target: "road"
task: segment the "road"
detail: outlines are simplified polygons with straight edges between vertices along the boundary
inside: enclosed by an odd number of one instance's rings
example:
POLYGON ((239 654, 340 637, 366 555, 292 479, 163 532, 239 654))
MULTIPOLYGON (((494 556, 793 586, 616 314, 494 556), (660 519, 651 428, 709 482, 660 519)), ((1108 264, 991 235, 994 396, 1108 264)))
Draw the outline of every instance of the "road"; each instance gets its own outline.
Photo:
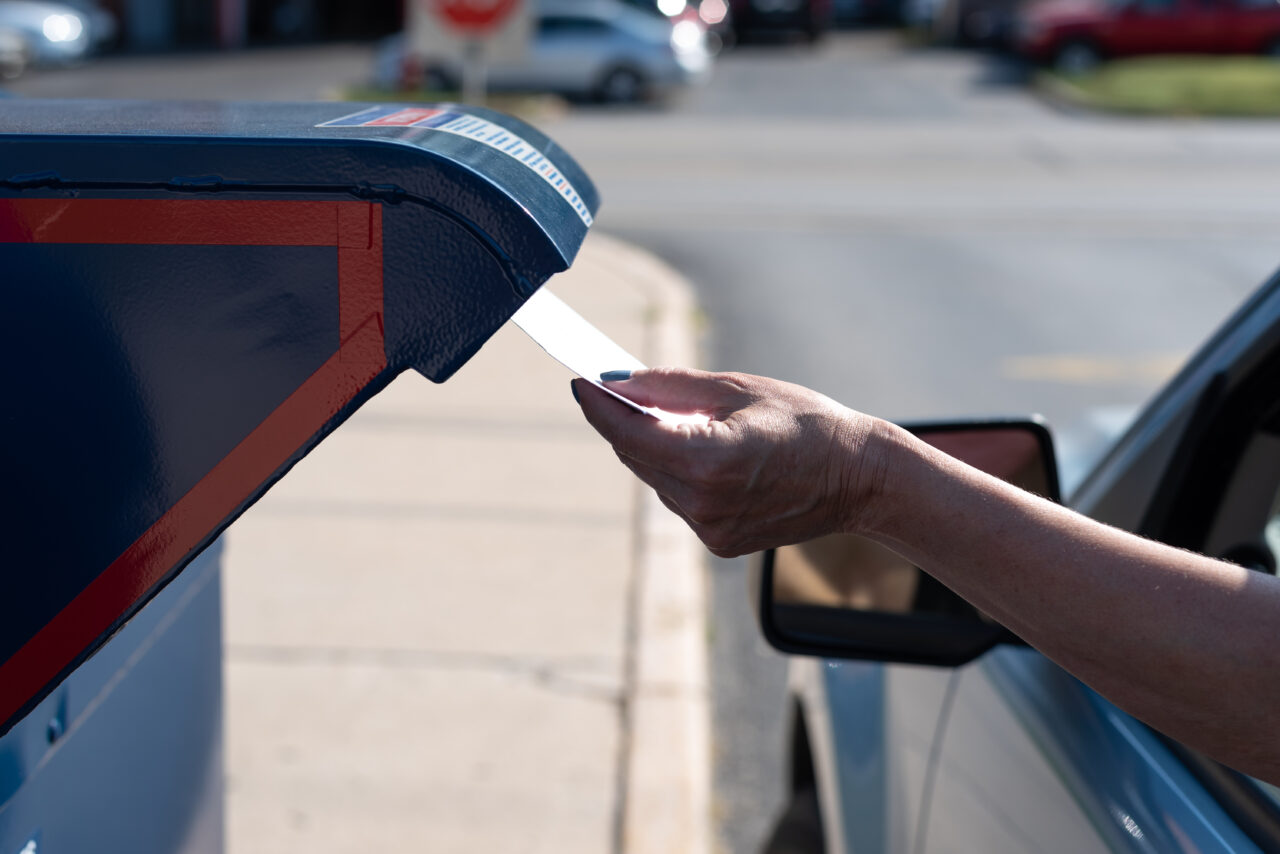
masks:
MULTIPOLYGON (((1022 72, 1006 63, 951 51, 907 51, 889 34, 840 34, 815 51, 789 46, 740 50, 721 61, 714 82, 670 111, 576 112, 549 131, 582 161, 605 194, 600 227, 653 250, 691 277, 708 318, 707 364, 802 382, 865 411, 900 419, 1040 412, 1058 427, 1073 482, 1101 436, 1115 430, 1219 321, 1280 264, 1280 199, 1257 191, 1259 176, 1280 170, 1280 125, 1120 120, 1067 114, 1038 102, 1017 85, 1022 72)), ((725 851, 755 852, 783 798, 785 662, 762 643, 748 608, 742 561, 711 560, 716 817, 725 851)))
MULTIPOLYGON (((1041 412, 1056 424, 1073 481, 1100 433, 1115 429, 1240 300, 1280 264, 1280 196, 1262 189, 1264 176, 1280 174, 1280 123, 1137 121, 1068 114, 1044 105, 1024 92, 1017 67, 968 54, 903 48, 891 34, 838 34, 816 50, 795 46, 752 47, 724 57, 711 84, 667 109, 576 109, 545 128, 586 166, 605 196, 598 227, 653 250, 692 278, 707 317, 706 365, 768 374, 811 385, 850 405, 896 419, 1041 412)), ((716 812, 723 850, 754 852, 781 803, 785 662, 762 644, 749 611, 741 561, 711 562, 716 812)), ((32 96, 311 99, 367 73, 370 51, 364 47, 330 46, 234 56, 111 61, 80 71, 32 75, 11 87, 32 96)))

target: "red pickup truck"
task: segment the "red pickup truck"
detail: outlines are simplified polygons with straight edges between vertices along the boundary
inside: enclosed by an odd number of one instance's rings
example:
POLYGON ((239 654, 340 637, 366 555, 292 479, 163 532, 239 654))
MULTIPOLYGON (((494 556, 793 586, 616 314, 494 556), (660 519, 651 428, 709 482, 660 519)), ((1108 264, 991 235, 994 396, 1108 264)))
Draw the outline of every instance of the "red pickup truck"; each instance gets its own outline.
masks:
POLYGON ((1280 4, 1273 0, 1033 0, 1022 9, 1015 39, 1020 53, 1039 62, 1049 62, 1064 72, 1086 71, 1104 58, 1150 54, 1190 53, 1207 54, 1265 53, 1280 56, 1280 4))

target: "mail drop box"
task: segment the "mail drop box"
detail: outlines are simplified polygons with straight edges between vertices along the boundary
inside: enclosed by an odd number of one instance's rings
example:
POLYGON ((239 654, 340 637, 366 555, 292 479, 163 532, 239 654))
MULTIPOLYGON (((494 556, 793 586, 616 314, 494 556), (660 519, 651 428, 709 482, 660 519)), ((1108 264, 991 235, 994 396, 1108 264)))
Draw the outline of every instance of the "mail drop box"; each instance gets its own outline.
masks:
POLYGON ((548 138, 523 122, 487 110, 450 105, 250 104, 10 101, 0 114, 0 278, 5 305, 0 459, 4 488, 0 569, 0 737, 6 733, 174 578, 273 482, 398 374, 411 368, 440 383, 455 373, 543 282, 572 263, 599 205, 594 187, 577 164, 548 138))

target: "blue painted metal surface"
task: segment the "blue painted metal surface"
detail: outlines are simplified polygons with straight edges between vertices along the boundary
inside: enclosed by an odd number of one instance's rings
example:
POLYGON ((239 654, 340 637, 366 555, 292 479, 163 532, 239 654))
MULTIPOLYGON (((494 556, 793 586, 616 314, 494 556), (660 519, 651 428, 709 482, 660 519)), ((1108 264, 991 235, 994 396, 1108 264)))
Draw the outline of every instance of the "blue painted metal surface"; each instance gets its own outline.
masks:
POLYGON ((0 735, 9 729, 306 452, 402 371, 412 367, 438 383, 456 371, 545 280, 571 263, 600 203, 590 182, 571 158, 535 129, 497 113, 462 108, 56 102, 7 103, 0 139, 0 263, 10 324, 0 347, 8 396, 0 430, 0 474, 7 484, 0 580, 0 735))
POLYGON ((1028 648, 1000 647, 962 671, 960 691, 942 744, 942 759, 924 852, 1019 849, 1049 852, 1255 852, 1259 850, 1152 731, 1124 713, 1037 652, 1028 648))
POLYGON ((223 850, 221 617, 220 612, 219 543, 213 544, 135 618, 0 740, 0 853, 17 854, 34 838, 37 852, 80 852, 107 854, 214 854, 223 850))

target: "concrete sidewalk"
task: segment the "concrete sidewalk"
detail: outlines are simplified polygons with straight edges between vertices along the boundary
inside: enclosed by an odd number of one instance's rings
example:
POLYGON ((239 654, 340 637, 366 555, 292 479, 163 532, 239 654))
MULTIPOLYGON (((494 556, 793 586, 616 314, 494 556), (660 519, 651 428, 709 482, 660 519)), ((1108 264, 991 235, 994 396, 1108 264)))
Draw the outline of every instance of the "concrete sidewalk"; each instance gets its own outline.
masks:
MULTIPOLYGON (((401 377, 310 455, 229 531, 225 578, 228 830, 229 854, 280 852, 709 852, 710 786, 702 550, 697 543, 620 464, 584 421, 570 395, 567 372, 509 324, 449 382, 437 387, 413 373, 401 377)), ((654 258, 615 240, 592 234, 572 270, 551 281, 553 291, 649 364, 694 364, 694 303, 678 276, 654 258)))

